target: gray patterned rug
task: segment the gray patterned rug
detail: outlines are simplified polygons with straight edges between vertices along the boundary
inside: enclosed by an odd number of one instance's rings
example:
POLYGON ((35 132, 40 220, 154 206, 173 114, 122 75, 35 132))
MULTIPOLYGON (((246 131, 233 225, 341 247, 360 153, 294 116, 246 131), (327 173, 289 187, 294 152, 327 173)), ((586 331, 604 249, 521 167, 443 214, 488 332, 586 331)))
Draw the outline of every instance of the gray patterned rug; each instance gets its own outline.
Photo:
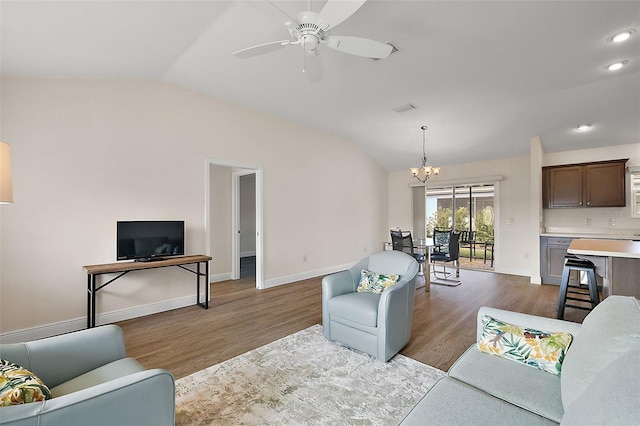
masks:
POLYGON ((366 355, 325 340, 320 325, 316 325, 176 381, 176 425, 302 425, 306 424, 359 425, 396 425, 425 392, 446 373, 398 354, 388 363, 380 362, 366 355))

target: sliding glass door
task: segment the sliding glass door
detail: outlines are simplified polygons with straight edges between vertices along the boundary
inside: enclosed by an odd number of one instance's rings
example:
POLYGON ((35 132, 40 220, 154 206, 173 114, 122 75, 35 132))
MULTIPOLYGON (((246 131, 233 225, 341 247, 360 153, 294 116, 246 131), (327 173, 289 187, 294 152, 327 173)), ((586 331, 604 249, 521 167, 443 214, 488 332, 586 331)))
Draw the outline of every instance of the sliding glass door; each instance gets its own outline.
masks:
POLYGON ((437 188, 427 188, 425 192, 425 232, 428 237, 433 236, 433 229, 453 229, 461 234, 460 254, 461 266, 476 269, 493 269, 494 231, 494 184, 466 184, 437 188))

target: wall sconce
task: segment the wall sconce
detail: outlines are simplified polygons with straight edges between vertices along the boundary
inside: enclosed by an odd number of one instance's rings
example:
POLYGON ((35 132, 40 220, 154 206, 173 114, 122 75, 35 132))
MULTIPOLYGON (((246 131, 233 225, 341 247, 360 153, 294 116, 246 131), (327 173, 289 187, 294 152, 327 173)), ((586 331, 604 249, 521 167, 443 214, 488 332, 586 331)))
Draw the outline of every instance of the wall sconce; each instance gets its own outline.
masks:
POLYGON ((11 170, 10 151, 10 146, 6 143, 0 141, 0 204, 4 204, 13 203, 11 170))

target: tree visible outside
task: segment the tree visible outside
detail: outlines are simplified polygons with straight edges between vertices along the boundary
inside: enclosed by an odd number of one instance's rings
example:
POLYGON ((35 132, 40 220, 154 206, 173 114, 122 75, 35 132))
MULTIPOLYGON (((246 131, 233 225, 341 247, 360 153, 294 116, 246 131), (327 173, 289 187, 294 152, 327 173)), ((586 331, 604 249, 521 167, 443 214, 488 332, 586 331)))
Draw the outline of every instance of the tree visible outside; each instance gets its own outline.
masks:
MULTIPOLYGON (((476 214, 474 220, 473 227, 476 232, 476 241, 481 243, 494 240, 494 230, 493 209, 489 206, 487 206, 476 214)), ((426 219, 426 233, 427 237, 433 237, 433 229, 452 229, 451 208, 438 207, 435 213, 426 219)), ((455 229, 459 230, 469 230, 469 215, 467 207, 461 207, 456 210, 455 219, 455 229)))

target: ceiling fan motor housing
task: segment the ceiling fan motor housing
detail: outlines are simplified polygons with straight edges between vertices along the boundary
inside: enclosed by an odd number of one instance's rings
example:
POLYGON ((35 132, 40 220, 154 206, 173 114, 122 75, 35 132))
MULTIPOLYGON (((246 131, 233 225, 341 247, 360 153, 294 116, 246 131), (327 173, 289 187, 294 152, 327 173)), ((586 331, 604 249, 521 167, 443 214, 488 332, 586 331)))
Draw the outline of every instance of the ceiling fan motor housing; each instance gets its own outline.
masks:
POLYGON ((324 29, 329 27, 326 23, 323 28, 318 22, 319 16, 316 12, 306 11, 298 14, 297 17, 299 25, 291 30, 292 36, 296 38, 304 48, 307 51, 314 51, 320 42, 326 40, 327 34, 324 29))

